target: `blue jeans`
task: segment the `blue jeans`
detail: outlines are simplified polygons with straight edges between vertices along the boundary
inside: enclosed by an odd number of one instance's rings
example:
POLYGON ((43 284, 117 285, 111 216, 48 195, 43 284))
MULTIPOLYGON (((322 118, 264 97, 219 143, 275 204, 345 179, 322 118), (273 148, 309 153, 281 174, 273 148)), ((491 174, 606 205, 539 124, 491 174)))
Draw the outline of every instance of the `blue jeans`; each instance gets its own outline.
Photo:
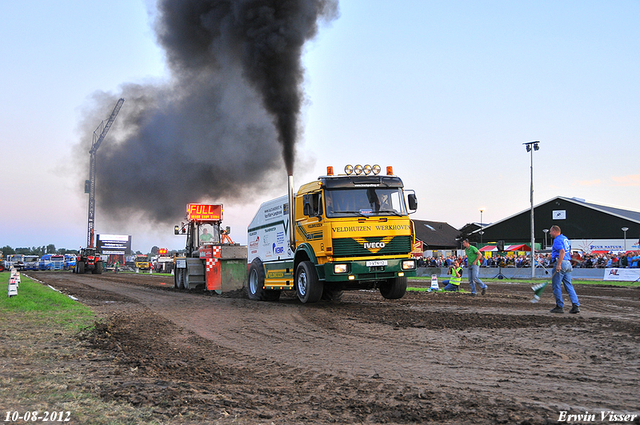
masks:
POLYGON ((459 285, 457 285, 451 284, 449 280, 447 280, 442 283, 446 285, 443 290, 446 291, 458 291, 459 287, 459 285))
MULTIPOLYGON (((579 306, 579 300, 571 282, 571 277, 572 267, 570 261, 564 260, 561 265, 561 270, 558 272, 554 272, 552 279, 552 286, 557 306, 562 308, 564 304, 562 297, 561 282, 564 286, 565 290, 568 294, 573 305, 579 306)), ((556 265, 554 262, 554 269, 556 265)))
POLYGON ((471 289, 471 293, 475 294, 476 292, 476 282, 478 283, 481 289, 487 288, 487 285, 482 282, 479 278, 479 265, 470 265, 469 268, 469 282, 471 289))

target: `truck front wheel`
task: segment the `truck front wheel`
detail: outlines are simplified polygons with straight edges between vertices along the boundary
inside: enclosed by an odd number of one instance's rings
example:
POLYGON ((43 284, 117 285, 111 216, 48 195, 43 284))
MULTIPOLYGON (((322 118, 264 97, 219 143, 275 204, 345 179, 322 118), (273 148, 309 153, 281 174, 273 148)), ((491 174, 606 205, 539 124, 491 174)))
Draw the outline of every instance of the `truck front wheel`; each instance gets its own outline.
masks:
POLYGON ((323 292, 323 284, 318 279, 314 265, 309 261, 302 261, 298 266, 296 270, 296 290, 299 300, 303 303, 316 303, 321 299, 323 292))
POLYGON ((85 272, 85 263, 83 262, 78 262, 76 266, 77 272, 79 274, 84 274, 85 272))
POLYGON ((262 262, 257 258, 252 261, 252 262, 249 268, 247 290, 247 292, 249 299, 263 301, 276 301, 280 298, 281 291, 277 290, 268 290, 264 289, 265 274, 262 262))
POLYGON ((407 277, 395 277, 388 280, 380 286, 380 292, 384 298, 389 299, 399 299, 403 297, 406 292, 407 282, 407 277))

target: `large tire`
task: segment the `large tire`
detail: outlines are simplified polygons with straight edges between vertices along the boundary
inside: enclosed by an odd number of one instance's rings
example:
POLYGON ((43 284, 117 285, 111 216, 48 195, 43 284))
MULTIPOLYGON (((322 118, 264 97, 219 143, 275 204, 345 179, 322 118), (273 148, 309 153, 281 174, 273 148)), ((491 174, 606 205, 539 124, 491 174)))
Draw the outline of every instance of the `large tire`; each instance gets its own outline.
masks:
POLYGON ((187 279, 187 275, 188 269, 184 268, 185 269, 181 269, 181 284, 180 289, 190 289, 188 288, 187 279))
POLYGON ((84 262, 81 261, 76 264, 77 273, 80 274, 84 274, 85 272, 85 266, 84 262))
POLYGON ((181 276, 182 278, 181 270, 183 269, 176 269, 174 273, 174 288, 177 289, 181 289, 182 287, 181 276))
POLYGON ((102 261, 98 261, 100 262, 96 262, 96 263, 92 272, 94 273, 92 274, 102 274, 103 272, 103 265, 102 261))
POLYGON ((384 298, 389 299, 399 299, 403 297, 406 292, 407 282, 407 277, 396 277, 394 278, 388 279, 385 283, 380 286, 380 292, 384 298))
POLYGON ((265 277, 264 266, 259 258, 255 258, 250 265, 249 269, 247 285, 247 294, 249 299, 261 301, 276 301, 280 298, 281 290, 267 290, 263 288, 264 286, 265 277))
POLYGON ((314 265, 309 261, 303 261, 298 266, 296 270, 296 290, 298 298, 302 303, 316 303, 321 299, 323 292, 323 285, 319 280, 314 265))
MULTIPOLYGON (((187 290, 188 292, 191 288, 190 281, 188 270, 189 271, 188 267, 187 269, 184 269, 183 284, 183 289, 187 290)), ((194 289, 196 289, 196 285, 194 285, 194 289)))

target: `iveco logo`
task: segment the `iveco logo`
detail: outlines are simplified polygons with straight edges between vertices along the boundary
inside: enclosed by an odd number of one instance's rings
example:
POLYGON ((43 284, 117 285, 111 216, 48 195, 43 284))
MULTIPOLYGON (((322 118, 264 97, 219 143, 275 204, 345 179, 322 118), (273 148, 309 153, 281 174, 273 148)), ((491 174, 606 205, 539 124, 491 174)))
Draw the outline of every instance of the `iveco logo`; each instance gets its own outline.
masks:
POLYGON ((385 243, 383 242, 366 242, 363 244, 365 249, 381 249, 385 247, 385 243))

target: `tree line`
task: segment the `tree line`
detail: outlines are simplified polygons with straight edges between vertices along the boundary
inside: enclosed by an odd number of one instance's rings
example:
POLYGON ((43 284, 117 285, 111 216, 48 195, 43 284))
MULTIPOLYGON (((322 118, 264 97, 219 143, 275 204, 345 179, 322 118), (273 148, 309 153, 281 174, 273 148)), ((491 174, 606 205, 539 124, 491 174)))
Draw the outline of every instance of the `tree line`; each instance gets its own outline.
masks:
POLYGON ((4 256, 13 254, 17 254, 32 255, 42 256, 46 254, 78 254, 78 250, 68 250, 64 248, 56 248, 54 244, 49 244, 49 245, 37 247, 19 247, 14 249, 8 245, 1 248, 0 249, 4 256))

